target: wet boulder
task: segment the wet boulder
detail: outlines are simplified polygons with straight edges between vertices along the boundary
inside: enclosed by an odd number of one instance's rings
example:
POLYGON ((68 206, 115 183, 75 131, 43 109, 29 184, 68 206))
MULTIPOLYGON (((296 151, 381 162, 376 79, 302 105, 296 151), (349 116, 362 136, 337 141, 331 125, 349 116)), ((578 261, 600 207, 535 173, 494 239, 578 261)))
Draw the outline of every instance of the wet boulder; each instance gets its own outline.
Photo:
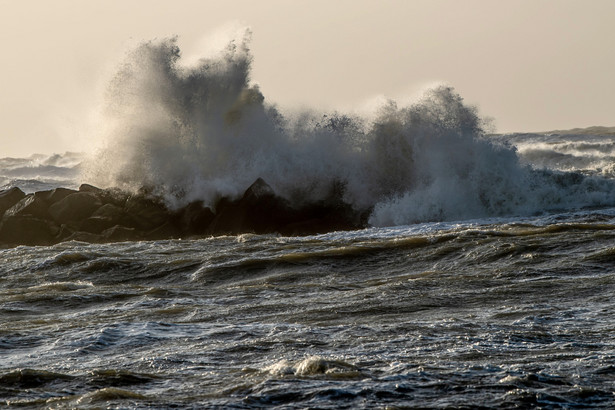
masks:
POLYGON ((112 227, 118 225, 118 221, 108 217, 98 216, 90 216, 82 221, 79 225, 79 230, 85 232, 99 234, 103 231, 112 227))
POLYGON ((90 192, 78 192, 68 195, 59 201, 49 207, 49 213, 56 223, 64 224, 74 222, 79 222, 87 218, 92 215, 94 211, 101 207, 102 203, 96 195, 90 192))
POLYGON ((238 201, 232 201, 224 196, 218 200, 215 206, 215 216, 207 230, 207 234, 217 235, 234 234, 241 231, 245 218, 245 210, 239 207, 238 201))
POLYGON ((158 227, 150 231, 146 232, 141 235, 145 240, 157 240, 174 239, 182 237, 185 233, 180 230, 177 225, 169 221, 158 227))
POLYGON ((55 242, 60 242, 68 240, 67 238, 68 238, 76 232, 76 227, 65 224, 61 224, 59 228, 57 233, 55 237, 55 242))
POLYGON ((9 209, 5 211, 4 215, 5 217, 28 216, 44 220, 49 218, 48 205, 44 194, 36 193, 27 195, 9 209))
POLYGON ((103 236, 99 234, 96 234, 88 232, 77 231, 62 239, 62 241, 72 241, 92 243, 102 243, 107 242, 103 236))
MULTIPOLYGON (((130 228, 136 228, 136 223, 134 220, 123 208, 112 203, 106 203, 97 209, 87 218, 82 221, 80 225, 80 230, 87 232, 99 234, 103 231, 118 225, 130 228)), ((103 200, 107 197, 103 196, 103 200)))
POLYGON ((290 222, 279 229, 280 233, 286 235, 305 235, 318 234, 336 231, 359 229, 367 226, 367 220, 370 210, 360 211, 356 210, 350 205, 339 199, 330 199, 307 204, 294 209, 294 214, 290 222))
POLYGON ((99 217, 108 219, 115 222, 114 225, 121 225, 132 228, 136 227, 136 223, 130 215, 123 208, 116 205, 112 203, 106 203, 92 213, 92 217, 99 217))
POLYGON ((155 195, 154 189, 144 189, 135 195, 118 189, 101 189, 84 183, 78 191, 62 188, 27 195, 17 188, 0 192, 0 210, 5 210, 0 225, 0 243, 7 244, 45 245, 67 240, 76 240, 96 243, 133 240, 160 240, 191 236, 254 233, 258 234, 279 233, 286 235, 303 235, 366 227, 369 211, 359 212, 343 201, 343 190, 335 190, 324 200, 300 204, 292 203, 278 195, 263 179, 259 178, 238 198, 221 197, 215 204, 213 211, 201 201, 195 201, 179 209, 173 210, 168 208, 164 199, 155 195))
POLYGON ((126 204, 127 201, 130 196, 128 192, 120 190, 119 188, 110 188, 94 192, 101 200, 105 204, 111 204, 123 208, 126 204))
POLYGON ((137 240, 141 239, 141 235, 136 229, 124 227, 124 226, 117 225, 102 232, 102 236, 105 242, 116 242, 137 240))
POLYGON ((15 187, 10 189, 6 190, 0 192, 0 217, 5 213, 5 211, 12 207, 25 197, 26 195, 20 188, 15 187))
POLYGON ((49 205, 53 204, 63 199, 67 196, 71 194, 78 192, 72 189, 62 188, 56 188, 49 191, 45 191, 37 192, 36 195, 40 195, 49 205))
POLYGON ((155 229, 170 220, 172 217, 171 213, 164 203, 161 198, 151 197, 140 195, 135 195, 128 198, 124 209, 128 215, 132 218, 137 229, 146 231, 155 229))
POLYGON ((44 220, 28 215, 19 215, 5 216, 0 223, 0 242, 3 243, 17 245, 49 245, 56 242, 55 238, 59 231, 58 226, 49 221, 44 220))
POLYGON ((243 200, 248 202, 255 203, 262 199, 267 198, 273 198, 277 196, 274 191, 262 178, 258 178, 251 186, 246 189, 242 198, 243 200))
POLYGON ((207 207, 205 207, 202 201, 195 201, 177 211, 175 218, 177 226, 183 235, 201 235, 206 233, 215 216, 211 209, 207 207))
POLYGON ((288 202, 283 198, 276 195, 272 188, 262 179, 258 178, 244 193, 240 199, 234 201, 223 197, 216 205, 216 215, 208 231, 214 234, 235 234, 251 232, 259 234, 277 232, 281 226, 288 224, 292 218, 293 212, 288 202))
POLYGON ((216 215, 208 231, 213 234, 237 234, 251 232, 259 234, 268 233, 280 233, 286 235, 302 235, 324 233, 339 230, 357 229, 366 226, 367 213, 358 211, 341 199, 341 193, 334 192, 328 199, 293 206, 285 199, 275 194, 272 188, 263 180, 259 178, 246 190, 240 199, 234 200, 223 198, 216 203, 216 215))
POLYGON ((87 192, 96 194, 99 193, 103 191, 103 189, 99 188, 89 184, 81 184, 79 188, 79 192, 87 192))

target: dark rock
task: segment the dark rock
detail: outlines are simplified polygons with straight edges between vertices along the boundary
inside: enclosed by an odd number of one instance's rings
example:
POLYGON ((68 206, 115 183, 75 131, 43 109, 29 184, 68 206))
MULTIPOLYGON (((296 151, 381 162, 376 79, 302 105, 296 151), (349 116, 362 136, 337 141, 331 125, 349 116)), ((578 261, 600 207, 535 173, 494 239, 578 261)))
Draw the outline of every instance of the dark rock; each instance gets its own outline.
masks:
POLYGON ((366 226, 366 217, 364 218, 362 212, 355 210, 349 205, 340 200, 330 200, 326 201, 321 201, 309 204, 294 210, 294 216, 290 223, 280 228, 279 232, 288 235, 306 235, 326 233, 334 231, 358 229, 366 226))
POLYGON ((0 192, 0 218, 5 212, 5 211, 12 207, 25 197, 27 195, 20 189, 16 187, 6 190, 0 192))
POLYGON ((81 184, 79 188, 79 192, 99 193, 103 191, 102 189, 89 184, 81 184))
POLYGON ((79 231, 82 231, 92 233, 99 234, 103 231, 112 227, 118 225, 118 221, 108 217, 100 216, 92 216, 87 218, 81 222, 79 231))
POLYGON ((302 220, 298 222, 293 222, 286 225, 280 228, 280 233, 286 236, 309 235, 313 235, 321 233, 324 233, 323 230, 325 227, 321 219, 317 218, 313 218, 315 219, 302 220))
POLYGON ((74 193, 79 192, 74 190, 65 188, 57 188, 50 191, 44 191, 38 192, 34 195, 41 195, 44 200, 50 205, 55 203, 63 199, 67 196, 74 193))
POLYGON ((4 217, 25 216, 29 216, 41 219, 49 219, 48 204, 43 197, 46 195, 29 194, 22 199, 10 208, 4 212, 4 217))
POLYGON ((128 241, 141 239, 138 231, 133 228, 129 228, 117 225, 102 232, 102 236, 106 242, 117 241, 128 241))
POLYGON ((101 243, 108 242, 103 235, 86 232, 78 231, 73 233, 69 236, 62 240, 65 241, 74 241, 92 243, 101 243))
POLYGON ((107 218, 115 223, 111 226, 116 225, 120 225, 131 228, 137 228, 138 224, 135 220, 128 212, 114 204, 108 203, 102 206, 93 213, 91 217, 96 217, 107 218))
POLYGON ((189 204, 177 212, 177 222, 179 230, 185 235, 201 235, 206 233, 215 216, 211 209, 207 207, 205 207, 202 201, 196 201, 189 204))
POLYGON ((151 230, 160 226, 171 219, 172 215, 160 198, 155 198, 139 195, 135 195, 128 198, 126 202, 125 209, 127 213, 134 221, 138 229, 146 231, 151 230))
POLYGON ((60 242, 68 240, 67 238, 68 238, 76 232, 76 227, 70 225, 64 224, 62 224, 59 229, 58 233, 55 237, 55 242, 60 242))
POLYGON ((167 222, 162 225, 142 235, 144 239, 149 240, 159 240, 180 238, 182 235, 182 233, 178 227, 174 223, 170 222, 167 222))
POLYGON ((283 198, 276 195, 273 190, 266 182, 259 178, 245 191, 243 196, 238 200, 233 201, 223 198, 216 203, 216 215, 209 228, 209 232, 215 234, 237 234, 250 232, 255 233, 268 233, 277 232, 281 226, 288 224, 292 220, 293 212, 288 202, 283 198))
POLYGON ((31 216, 25 215, 5 216, 0 224, 0 242, 16 245, 49 245, 55 242, 55 236, 59 233, 59 228, 51 222, 47 221, 31 216))
POLYGON ((241 233, 244 228, 246 217, 246 211, 245 207, 242 207, 239 201, 231 201, 226 198, 222 198, 217 203, 215 207, 216 211, 215 216, 213 220, 208 228, 207 233, 215 235, 222 235, 226 234, 231 235, 241 233))
POLYGON ((216 235, 250 233, 280 233, 286 235, 301 235, 322 233, 338 230, 358 229, 366 226, 370 210, 358 211, 343 201, 343 187, 336 190, 325 200, 297 205, 276 194, 264 180, 259 177, 237 200, 225 197, 219 199, 215 205, 215 213, 200 201, 193 202, 184 207, 174 211, 169 210, 162 198, 154 195, 155 189, 144 189, 138 194, 131 195, 117 189, 102 189, 85 184, 77 191, 62 188, 26 195, 17 188, 0 192, 0 210, 4 210, 4 215, 0 223, 0 245, 45 245, 67 240, 75 240, 96 243, 137 240, 159 240, 209 234, 216 235))
POLYGON ((112 204, 119 207, 123 208, 126 204, 126 202, 130 196, 130 194, 117 188, 110 188, 95 192, 100 199, 101 199, 103 203, 108 204, 112 204))
POLYGON ((258 178, 244 193, 242 199, 249 202, 256 202, 264 198, 269 198, 277 196, 274 191, 262 178, 258 178))
POLYGON ((102 203, 96 195, 90 192, 78 192, 69 195, 49 207, 49 213, 54 220, 59 223, 79 222, 91 216, 93 212, 102 206, 102 203))
POLYGON ((118 218, 126 214, 122 207, 120 207, 114 204, 106 203, 92 213, 92 216, 107 217, 114 218, 118 218))

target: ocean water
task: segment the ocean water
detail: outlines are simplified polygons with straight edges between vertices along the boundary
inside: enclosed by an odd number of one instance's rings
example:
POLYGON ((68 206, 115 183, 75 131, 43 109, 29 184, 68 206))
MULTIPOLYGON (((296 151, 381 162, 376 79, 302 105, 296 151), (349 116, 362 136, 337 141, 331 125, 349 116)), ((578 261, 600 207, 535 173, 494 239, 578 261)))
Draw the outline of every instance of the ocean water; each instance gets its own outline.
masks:
POLYGON ((17 186, 29 192, 85 182, 129 188, 151 185, 173 205, 196 199, 213 202, 217 195, 237 195, 259 176, 290 201, 317 200, 335 192, 355 207, 372 209, 369 229, 304 237, 250 234, 165 241, 94 244, 67 242, 48 247, 17 247, 0 250, 0 405, 27 408, 609 408, 615 407, 615 142, 607 135, 488 134, 478 112, 448 86, 429 90, 422 100, 404 106, 391 101, 372 116, 309 112, 290 114, 268 103, 249 79, 250 54, 245 43, 233 42, 220 56, 202 61, 197 67, 182 67, 179 49, 172 40, 147 43, 136 49, 111 83, 102 139, 108 143, 95 153, 0 159, 1 188, 17 186))
POLYGON ((0 251, 0 404, 35 408, 254 408, 276 406, 288 408, 475 408, 574 408, 581 407, 612 408, 615 403, 615 246, 615 208, 525 218, 482 220, 460 223, 430 223, 297 238, 249 235, 193 240, 106 244, 64 243, 50 247, 21 247, 0 251))

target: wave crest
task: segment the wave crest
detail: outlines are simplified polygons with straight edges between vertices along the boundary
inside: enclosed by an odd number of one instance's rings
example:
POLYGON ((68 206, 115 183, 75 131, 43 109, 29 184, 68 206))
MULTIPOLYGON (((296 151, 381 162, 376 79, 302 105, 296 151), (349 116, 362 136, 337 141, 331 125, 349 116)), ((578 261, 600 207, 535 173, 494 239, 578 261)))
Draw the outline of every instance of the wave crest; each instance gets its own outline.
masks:
POLYGON ((486 122, 479 116, 477 108, 467 104, 451 86, 439 86, 428 90, 418 102, 404 107, 391 100, 380 108, 373 119, 336 112, 323 114, 312 111, 286 116, 274 105, 267 102, 259 87, 250 81, 251 54, 249 48, 250 34, 231 41, 219 55, 202 60, 190 67, 181 65, 181 53, 175 38, 144 43, 131 52, 111 83, 106 113, 108 128, 102 135, 108 143, 87 166, 87 179, 98 185, 135 189, 146 186, 165 196, 171 204, 181 205, 198 198, 211 205, 221 196, 237 196, 259 177, 267 181, 278 194, 296 203, 326 199, 332 195, 339 196, 357 209, 374 209, 369 223, 381 226, 427 221, 533 213, 551 209, 596 205, 613 205, 615 188, 611 180, 582 177, 562 183, 560 174, 548 171, 536 171, 520 163, 515 149, 485 136, 486 122))

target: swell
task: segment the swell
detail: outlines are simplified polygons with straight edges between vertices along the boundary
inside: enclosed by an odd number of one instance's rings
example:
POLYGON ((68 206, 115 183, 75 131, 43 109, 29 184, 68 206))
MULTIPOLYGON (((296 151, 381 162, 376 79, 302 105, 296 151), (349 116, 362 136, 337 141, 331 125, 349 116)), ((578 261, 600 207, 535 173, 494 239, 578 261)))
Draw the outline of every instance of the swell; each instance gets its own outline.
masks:
POLYGON ((358 210, 372 210, 370 223, 375 226, 387 226, 429 221, 445 221, 494 216, 525 215, 591 206, 609 206, 615 204, 615 183, 606 177, 579 175, 562 183, 562 172, 543 170, 539 172, 521 163, 515 148, 485 134, 485 124, 476 107, 465 103, 451 86, 439 86, 429 90, 414 104, 402 105, 390 100, 372 114, 365 116, 336 112, 324 113, 309 111, 289 114, 268 101, 250 77, 251 57, 248 32, 243 38, 232 40, 219 55, 203 59, 193 66, 183 65, 176 39, 146 42, 132 51, 111 82, 106 98, 105 125, 98 137, 106 143, 86 165, 84 177, 93 184, 135 190, 145 186, 166 197, 169 203, 179 206, 194 200, 202 200, 209 206, 222 196, 239 196, 256 178, 263 178, 280 195, 297 204, 338 196, 358 210))
POLYGON ((311 245, 300 244, 289 245, 287 249, 276 249, 274 253, 262 255, 257 254, 235 258, 224 258, 219 261, 213 260, 202 264, 192 275, 192 279, 196 281, 209 280, 238 280, 274 270, 282 271, 284 275, 295 269, 301 269, 307 267, 329 265, 333 263, 354 265, 360 262, 375 258, 385 260, 400 250, 416 250, 448 240, 446 237, 420 237, 399 238, 387 240, 362 241, 346 243, 333 243, 317 242, 311 245))
POLYGON ((190 276, 192 281, 209 283, 249 281, 264 277, 288 277, 295 281, 309 281, 311 276, 320 274, 321 267, 325 271, 332 269, 351 272, 368 269, 381 270, 386 266, 387 277, 406 276, 416 278, 434 269, 448 269, 454 266, 473 269, 475 265, 512 263, 522 266, 548 263, 561 251, 569 248, 585 252, 587 260, 609 258, 610 252, 601 250, 603 243, 613 237, 615 227, 612 223, 567 222, 542 225, 520 223, 443 230, 426 235, 402 235, 387 239, 372 237, 354 240, 289 242, 283 245, 271 243, 272 250, 266 253, 256 252, 235 257, 214 258, 201 264, 190 276))
MULTIPOLYGON (((582 249, 587 260, 612 260, 611 249, 602 250, 598 245, 612 237, 615 230, 612 217, 596 212, 576 221, 571 217, 563 221, 557 216, 512 223, 440 228, 436 225, 426 232, 400 231, 390 238, 376 229, 370 229, 351 235, 326 235, 302 238, 290 238, 258 235, 158 242, 84 246, 80 249, 65 250, 71 243, 49 248, 49 255, 41 259, 31 268, 32 274, 44 273, 48 281, 41 284, 38 280, 25 288, 25 283, 19 284, 19 292, 28 291, 20 297, 40 306, 53 305, 60 297, 69 306, 81 306, 135 297, 156 284, 196 282, 226 284, 271 274, 307 276, 303 280, 309 280, 312 273, 333 267, 344 270, 364 269, 368 266, 390 269, 392 263, 402 271, 406 267, 415 272, 415 264, 429 270, 445 266, 503 262, 538 263, 546 261, 555 251, 569 248, 582 249), (119 283, 141 284, 146 287, 129 287, 117 292, 100 287, 119 283), (71 277, 79 277, 77 281, 68 281, 64 278, 65 272, 71 272, 71 277), (218 252, 209 252, 211 248, 222 249, 218 252), (169 260, 168 253, 178 254, 169 260)), ((12 300, 12 292, 5 292, 5 297, 12 300)), ((7 252, 8 269, 12 264, 7 252)))
POLYGON ((119 400, 137 399, 142 400, 147 398, 131 390, 155 383, 160 377, 156 375, 111 369, 101 369, 82 374, 69 374, 37 369, 19 369, 0 374, 0 404, 24 407, 39 407, 56 406, 62 403, 70 407, 119 400))

